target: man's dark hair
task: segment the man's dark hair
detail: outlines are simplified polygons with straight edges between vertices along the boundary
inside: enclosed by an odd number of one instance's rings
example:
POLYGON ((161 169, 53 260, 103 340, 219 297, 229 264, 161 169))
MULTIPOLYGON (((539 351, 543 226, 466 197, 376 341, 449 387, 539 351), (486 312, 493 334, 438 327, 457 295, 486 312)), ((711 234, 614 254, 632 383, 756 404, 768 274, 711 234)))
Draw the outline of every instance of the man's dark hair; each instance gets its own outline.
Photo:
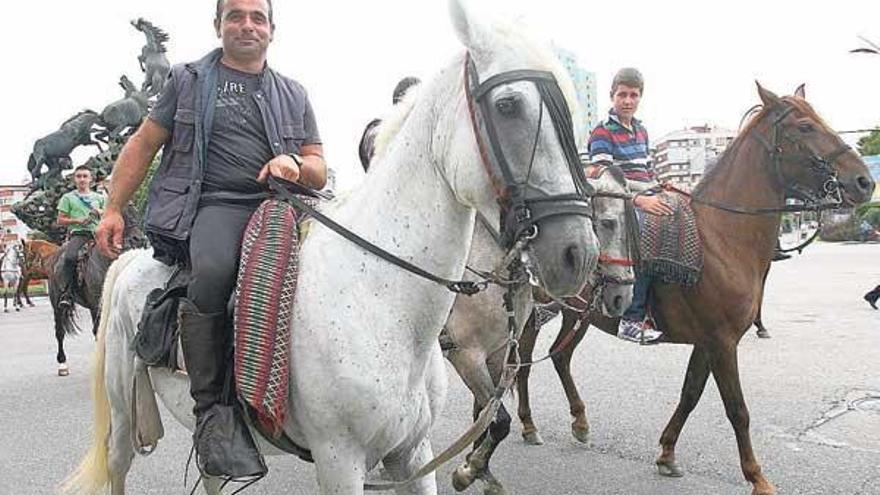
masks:
POLYGON ((393 92, 393 104, 397 104, 405 95, 408 89, 415 85, 419 84, 421 82, 419 78, 409 76, 400 80, 396 86, 393 92))
POLYGON ((91 168, 84 164, 76 167, 75 168, 73 173, 75 174, 75 173, 79 171, 84 170, 89 172, 90 176, 94 177, 94 175, 91 169, 91 168))
POLYGON ((612 99, 618 86, 623 85, 633 88, 638 88, 640 93, 644 93, 644 83, 642 75, 636 68, 623 68, 618 71, 614 78, 612 84, 611 95, 612 99))
MULTIPOLYGON (((215 16, 214 23, 219 24, 222 17, 223 8, 225 4, 226 0, 217 0, 215 16)), ((270 26, 274 26, 272 0, 266 0, 268 5, 268 18, 270 26)))

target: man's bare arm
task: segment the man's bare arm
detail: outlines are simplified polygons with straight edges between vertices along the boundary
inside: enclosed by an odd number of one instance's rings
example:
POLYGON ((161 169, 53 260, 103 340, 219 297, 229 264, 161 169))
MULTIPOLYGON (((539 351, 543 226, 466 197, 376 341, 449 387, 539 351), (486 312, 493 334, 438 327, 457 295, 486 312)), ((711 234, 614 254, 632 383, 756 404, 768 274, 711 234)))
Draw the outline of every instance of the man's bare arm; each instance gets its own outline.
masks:
POLYGON ((304 185, 316 189, 321 189, 326 185, 327 175, 327 171, 326 164, 323 157, 323 147, 319 144, 309 144, 301 147, 300 154, 303 162, 300 168, 300 175, 299 182, 304 185))
POLYGON ((169 137, 170 133, 160 125, 149 118, 147 118, 136 132, 129 139, 123 148, 113 170, 110 195, 106 209, 107 211, 120 212, 124 209, 144 179, 151 163, 156 154, 169 137))

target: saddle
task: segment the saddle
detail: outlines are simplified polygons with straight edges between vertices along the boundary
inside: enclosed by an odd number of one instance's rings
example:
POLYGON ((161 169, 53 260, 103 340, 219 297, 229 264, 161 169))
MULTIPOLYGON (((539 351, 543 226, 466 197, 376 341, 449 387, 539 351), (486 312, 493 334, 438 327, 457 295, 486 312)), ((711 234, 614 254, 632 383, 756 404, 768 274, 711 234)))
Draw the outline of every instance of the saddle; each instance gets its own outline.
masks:
POLYGON ((94 239, 88 239, 77 252, 76 261, 76 273, 75 282, 78 287, 85 287, 85 275, 89 261, 96 243, 94 239))

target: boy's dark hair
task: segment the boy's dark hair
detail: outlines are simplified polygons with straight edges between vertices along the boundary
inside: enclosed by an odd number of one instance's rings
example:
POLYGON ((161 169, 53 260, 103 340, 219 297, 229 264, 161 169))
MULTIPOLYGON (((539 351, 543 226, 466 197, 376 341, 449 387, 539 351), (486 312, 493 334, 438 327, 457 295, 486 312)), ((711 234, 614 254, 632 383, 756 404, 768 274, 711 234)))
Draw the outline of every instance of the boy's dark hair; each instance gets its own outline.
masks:
POLYGON ((612 83, 611 94, 612 99, 618 86, 623 85, 630 87, 639 89, 640 93, 644 93, 644 84, 642 75, 636 68, 621 68, 615 76, 612 83))

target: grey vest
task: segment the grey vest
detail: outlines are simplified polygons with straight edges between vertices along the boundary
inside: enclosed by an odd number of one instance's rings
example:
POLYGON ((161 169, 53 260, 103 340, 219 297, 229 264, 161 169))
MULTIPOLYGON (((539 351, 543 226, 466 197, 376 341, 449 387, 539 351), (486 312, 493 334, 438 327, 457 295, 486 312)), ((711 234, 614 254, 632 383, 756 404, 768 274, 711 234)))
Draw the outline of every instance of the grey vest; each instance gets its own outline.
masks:
MULTIPOLYGON (((222 49, 216 49, 198 62, 177 65, 172 68, 171 76, 177 93, 177 105, 170 137, 164 146, 161 163, 150 186, 146 230, 154 248, 156 259, 171 264, 185 260, 187 251, 187 241, 201 199, 201 188, 215 107, 218 64, 222 53, 222 49)), ((263 73, 261 89, 253 95, 262 117, 267 140, 275 154, 297 153, 305 138, 303 118, 307 94, 300 84, 279 74, 267 67, 263 73)), ((229 200, 242 199, 231 192, 229 200)))

